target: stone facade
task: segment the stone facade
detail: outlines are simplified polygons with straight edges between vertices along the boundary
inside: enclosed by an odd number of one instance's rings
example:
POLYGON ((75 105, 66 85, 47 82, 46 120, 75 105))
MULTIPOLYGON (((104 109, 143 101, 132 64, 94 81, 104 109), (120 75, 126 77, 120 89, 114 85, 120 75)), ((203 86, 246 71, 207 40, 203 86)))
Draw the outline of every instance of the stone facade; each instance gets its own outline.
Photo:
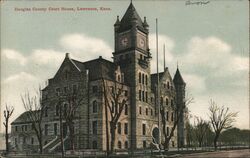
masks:
MULTIPOLYGON (((69 54, 67 53, 63 62, 59 69, 53 78, 49 79, 48 85, 42 91, 42 106, 45 106, 43 122, 44 134, 43 136, 44 150, 48 152, 55 152, 61 145, 59 140, 60 136, 59 116, 58 111, 60 107, 63 109, 68 106, 66 101, 62 102, 59 106, 58 102, 59 98, 65 94, 77 92, 78 100, 81 100, 75 113, 74 126, 74 133, 75 137, 74 146, 78 149, 94 149, 103 151, 107 150, 107 137, 111 137, 110 133, 106 132, 110 130, 110 125, 106 123, 106 105, 113 105, 112 94, 114 87, 121 87, 117 89, 122 89, 121 99, 118 101, 126 100, 124 108, 118 121, 116 133, 115 146, 115 150, 120 150, 149 148, 154 136, 153 129, 160 129, 161 141, 165 140, 162 134, 162 126, 158 127, 159 117, 158 105, 161 104, 166 111, 166 129, 169 133, 173 125, 175 118, 174 107, 184 107, 185 91, 185 84, 178 69, 173 81, 167 67, 163 72, 159 73, 159 97, 157 97, 157 74, 151 74, 151 55, 148 42, 149 27, 145 17, 143 23, 131 2, 122 20, 118 17, 114 26, 115 46, 115 50, 113 54, 113 62, 106 60, 101 57, 87 62, 81 62, 70 58, 69 54), (109 97, 108 101, 105 97, 105 93, 109 97), (182 82, 179 82, 181 77, 182 82)), ((29 122, 24 113, 12 123, 12 145, 14 149, 22 151, 27 149, 36 148, 38 144, 36 138, 29 122)), ((176 129, 170 143, 170 147, 177 147, 177 143, 185 145, 184 129, 185 131, 184 117, 182 117, 181 122, 176 129)), ((68 138, 69 130, 65 124, 65 119, 63 124, 64 138, 67 145, 69 141, 68 138)), ((107 109, 107 122, 111 121, 111 113, 107 109)))

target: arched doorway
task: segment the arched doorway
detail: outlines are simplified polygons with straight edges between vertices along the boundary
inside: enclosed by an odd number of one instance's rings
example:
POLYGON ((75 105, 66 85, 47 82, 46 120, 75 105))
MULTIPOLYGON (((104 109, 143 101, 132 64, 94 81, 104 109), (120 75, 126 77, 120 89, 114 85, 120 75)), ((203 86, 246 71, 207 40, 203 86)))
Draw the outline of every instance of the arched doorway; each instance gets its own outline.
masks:
POLYGON ((155 127, 152 132, 153 139, 153 143, 158 144, 159 144, 159 131, 158 127, 155 127))

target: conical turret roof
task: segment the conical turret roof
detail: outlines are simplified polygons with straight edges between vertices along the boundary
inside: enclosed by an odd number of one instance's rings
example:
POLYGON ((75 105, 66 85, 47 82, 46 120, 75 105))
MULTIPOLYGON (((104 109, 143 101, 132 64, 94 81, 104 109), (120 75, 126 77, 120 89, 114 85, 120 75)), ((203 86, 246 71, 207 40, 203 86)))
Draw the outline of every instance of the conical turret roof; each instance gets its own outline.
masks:
POLYGON ((143 23, 133 4, 132 1, 129 6, 126 11, 126 12, 121 20, 120 25, 119 32, 121 31, 125 31, 131 28, 132 28, 133 24, 133 22, 136 22, 137 24, 138 29, 140 29, 142 31, 146 31, 144 27, 143 28, 143 23))
POLYGON ((173 81, 175 84, 185 84, 185 83, 178 68, 177 68, 173 81))

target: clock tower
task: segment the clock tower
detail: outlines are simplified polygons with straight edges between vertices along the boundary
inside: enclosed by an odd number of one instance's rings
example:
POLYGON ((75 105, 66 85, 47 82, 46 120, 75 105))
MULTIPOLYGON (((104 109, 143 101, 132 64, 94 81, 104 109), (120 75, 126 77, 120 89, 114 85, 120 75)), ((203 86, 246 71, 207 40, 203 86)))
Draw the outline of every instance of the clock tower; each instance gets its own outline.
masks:
POLYGON ((139 108, 142 107, 153 106, 149 104, 151 90, 150 63, 151 55, 149 51, 148 38, 149 31, 147 22, 145 16, 143 22, 141 19, 136 10, 134 6, 131 1, 129 6, 121 20, 120 20, 118 15, 116 21, 114 25, 115 40, 115 50, 113 54, 114 63, 119 65, 124 74, 124 80, 127 85, 131 87, 131 105, 131 124, 130 128, 131 136, 131 144, 129 145, 132 149, 141 148, 144 140, 147 136, 141 132, 143 121, 146 118, 143 118, 139 111, 139 108))

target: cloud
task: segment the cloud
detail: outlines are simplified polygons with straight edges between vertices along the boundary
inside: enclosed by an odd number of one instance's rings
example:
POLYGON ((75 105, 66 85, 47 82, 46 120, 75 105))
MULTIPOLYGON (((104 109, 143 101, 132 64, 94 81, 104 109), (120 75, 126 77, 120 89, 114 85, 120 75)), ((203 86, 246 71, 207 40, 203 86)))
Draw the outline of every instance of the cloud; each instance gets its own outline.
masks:
POLYGON ((34 49, 30 57, 29 56, 29 60, 37 64, 41 65, 45 65, 50 64, 51 66, 51 64, 56 66, 60 64, 63 60, 64 56, 64 53, 62 52, 57 51, 50 49, 36 49, 35 51, 34 49))
POLYGON ((187 85, 187 89, 193 90, 192 91, 192 93, 196 93, 194 94, 200 93, 204 93, 206 89, 206 86, 204 77, 199 76, 194 74, 182 74, 183 78, 184 78, 186 83, 188 83, 187 85))
POLYGON ((59 42, 62 47, 67 51, 70 53, 72 52, 73 55, 77 57, 75 58, 81 58, 85 60, 96 58, 101 55, 105 58, 108 59, 110 59, 112 55, 112 50, 110 46, 104 41, 102 39, 86 36, 88 35, 75 33, 73 34, 67 34, 63 36, 62 37, 59 42))
POLYGON ((21 65, 25 65, 27 61, 26 57, 25 57, 19 52, 15 50, 11 49, 3 49, 2 53, 2 57, 4 57, 10 60, 12 60, 16 61, 21 65))
POLYGON ((4 82, 6 84, 12 83, 11 84, 15 82, 15 83, 20 81, 24 81, 28 82, 32 81, 31 82, 36 80, 36 77, 32 75, 25 72, 21 72, 18 74, 16 74, 5 79, 4 82))

